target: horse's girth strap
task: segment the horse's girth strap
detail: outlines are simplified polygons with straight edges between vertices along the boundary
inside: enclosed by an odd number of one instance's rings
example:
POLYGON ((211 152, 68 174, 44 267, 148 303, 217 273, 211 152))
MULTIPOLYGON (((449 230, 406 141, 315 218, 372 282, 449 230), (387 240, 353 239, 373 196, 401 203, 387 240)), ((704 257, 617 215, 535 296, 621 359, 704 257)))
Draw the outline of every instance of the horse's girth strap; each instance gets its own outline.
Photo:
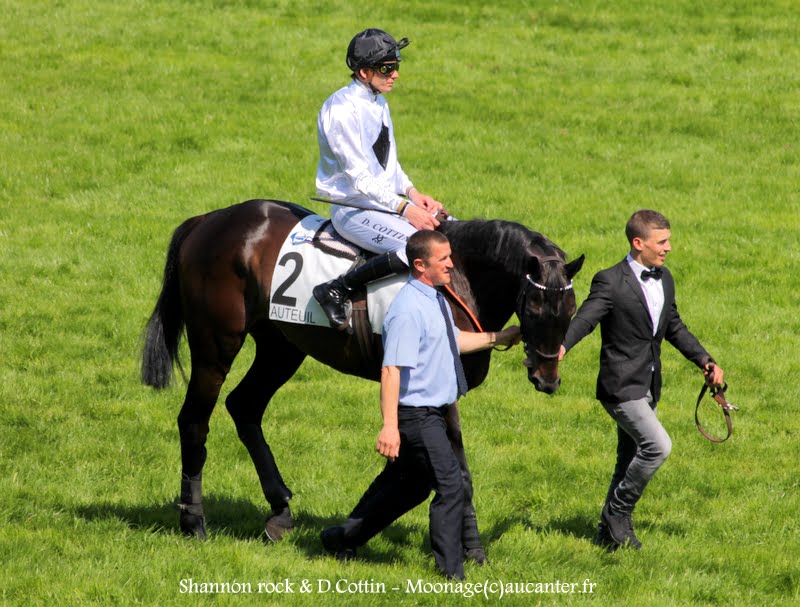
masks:
POLYGON ((372 328, 367 309, 367 302, 366 293, 362 292, 351 299, 352 307, 351 325, 363 359, 368 362, 373 358, 375 354, 373 346, 372 333, 372 328))

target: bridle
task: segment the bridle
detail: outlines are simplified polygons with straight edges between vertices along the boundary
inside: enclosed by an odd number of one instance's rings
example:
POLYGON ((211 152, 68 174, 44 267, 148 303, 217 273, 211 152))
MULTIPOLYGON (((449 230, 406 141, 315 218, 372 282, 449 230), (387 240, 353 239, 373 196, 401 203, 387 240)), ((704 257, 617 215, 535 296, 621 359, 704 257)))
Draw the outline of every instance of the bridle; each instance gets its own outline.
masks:
MULTIPOLYGON (((738 410, 739 408, 726 400, 725 393, 728 387, 726 383, 718 387, 714 387, 705 381, 697 399, 695 414, 695 419, 696 427, 703 436, 712 442, 717 443, 725 442, 733 434, 733 427, 730 412, 738 410), (725 418, 727 429, 727 434, 725 438, 714 437, 704 429, 699 420, 699 410, 701 401, 708 390, 711 396, 721 408, 725 418)), ((709 377, 714 368, 709 370, 707 377, 709 377)))
MULTIPOLYGON (((520 326, 523 344, 526 355, 530 352, 526 338, 524 306, 527 295, 531 288, 544 292, 564 293, 573 289, 573 282, 561 287, 553 287, 544 285, 537 282, 532 278, 530 274, 525 274, 525 283, 518 296, 517 303, 517 315, 520 321, 520 326)), ((553 361, 557 360, 559 356, 559 352, 551 353, 544 353, 537 348, 533 351, 539 358, 548 361, 553 361)), ((540 264, 551 262, 558 262, 563 264, 564 260, 558 256, 544 256, 537 258, 540 264)))

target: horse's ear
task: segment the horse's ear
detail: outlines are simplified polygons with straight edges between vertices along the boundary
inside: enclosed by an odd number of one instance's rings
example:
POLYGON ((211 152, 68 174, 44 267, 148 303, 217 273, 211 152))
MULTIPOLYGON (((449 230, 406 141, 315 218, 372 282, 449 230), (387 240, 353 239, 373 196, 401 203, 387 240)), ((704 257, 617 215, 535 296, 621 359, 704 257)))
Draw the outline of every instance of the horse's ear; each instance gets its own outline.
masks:
POLYGON ((574 276, 578 273, 582 266, 585 260, 585 255, 582 254, 580 257, 565 265, 566 274, 569 280, 572 280, 574 276))

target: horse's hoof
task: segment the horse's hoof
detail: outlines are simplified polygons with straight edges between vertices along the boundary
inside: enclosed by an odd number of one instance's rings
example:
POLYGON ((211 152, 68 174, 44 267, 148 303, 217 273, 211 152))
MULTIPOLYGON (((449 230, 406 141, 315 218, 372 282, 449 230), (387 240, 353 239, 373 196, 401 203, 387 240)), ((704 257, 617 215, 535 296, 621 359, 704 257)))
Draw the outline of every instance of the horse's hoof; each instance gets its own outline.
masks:
POLYGON ((287 507, 279 511, 273 511, 273 515, 266 520, 265 527, 265 533, 267 538, 272 542, 277 542, 281 540, 285 534, 291 531, 294 527, 294 522, 290 511, 287 507))
POLYGON ((469 560, 480 566, 487 565, 489 562, 485 552, 482 547, 478 547, 465 550, 465 560, 469 560))
POLYGON ((186 512, 182 512, 180 518, 180 528, 183 534, 189 537, 193 537, 204 541, 207 537, 205 526, 205 521, 204 516, 193 514, 186 512))

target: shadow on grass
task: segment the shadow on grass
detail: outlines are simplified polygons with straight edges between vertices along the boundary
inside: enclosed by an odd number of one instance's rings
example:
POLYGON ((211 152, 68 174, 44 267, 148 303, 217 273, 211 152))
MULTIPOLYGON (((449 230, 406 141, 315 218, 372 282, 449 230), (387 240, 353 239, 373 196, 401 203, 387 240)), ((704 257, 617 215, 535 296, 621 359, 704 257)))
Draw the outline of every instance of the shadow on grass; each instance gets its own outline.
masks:
MULTIPOLYGON (((272 545, 264 533, 264 524, 270 513, 268 508, 261 508, 246 500, 236 500, 209 496, 204 499, 206 526, 210 542, 216 537, 225 537, 246 541, 261 540, 267 545, 272 545)), ((75 511, 80 518, 90 522, 120 520, 133 530, 170 536, 183 536, 179 526, 179 512, 175 501, 158 504, 136 505, 100 504, 78 507, 75 511)), ((283 542, 293 545, 308 558, 332 558, 323 548, 319 535, 323 529, 347 519, 345 513, 324 517, 301 512, 293 512, 295 527, 283 542)), ((381 534, 384 543, 392 544, 390 549, 382 550, 374 546, 372 542, 358 550, 358 559, 366 562, 391 563, 402 559, 402 549, 412 547, 419 542, 415 538, 422 531, 416 526, 395 522, 381 534)), ((418 549, 430 551, 426 533, 422 534, 426 537, 418 549)), ((185 541, 195 541, 187 537, 185 541)))
POLYGON ((116 504, 98 504, 86 506, 79 506, 75 508, 75 514, 88 522, 94 522, 117 519, 126 523, 129 528, 136 530, 143 530, 151 532, 169 534, 178 534, 177 516, 178 512, 174 503, 160 505, 136 506, 127 506, 116 504))
MULTIPOLYGON (((264 522, 270 514, 268 508, 258 506, 246 500, 211 496, 205 498, 206 527, 211 541, 216 537, 226 537, 246 541, 262 541, 267 545, 271 545, 264 532, 264 522)), ((132 530, 175 536, 181 535, 178 523, 179 513, 175 502, 166 502, 159 504, 137 505, 102 504, 79 507, 75 513, 86 521, 121 520, 132 530)), ((513 528, 520 527, 542 535, 555 534, 592 542, 597 531, 597 518, 589 515, 578 515, 550 520, 542 524, 533 523, 524 513, 513 513, 488 528, 481 529, 482 541, 487 550, 513 528)), ((427 529, 421 529, 419 525, 407 524, 400 518, 379 535, 381 542, 376 539, 358 549, 358 561, 374 563, 392 563, 404 560, 402 555, 407 548, 429 554, 431 550, 427 529)), ((323 548, 319 535, 324 528, 345 520, 346 513, 322 517, 301 511, 294 511, 295 529, 282 541, 293 546, 308 558, 331 558, 323 548)))
POLYGON ((550 534, 554 533, 579 539, 592 541, 595 537, 597 532, 597 520, 584 515, 579 515, 551 520, 543 524, 536 524, 531 522, 530 518, 520 513, 514 513, 493 525, 490 529, 481 534, 489 545, 500 540, 501 537, 511 529, 518 526, 540 534, 550 534))

